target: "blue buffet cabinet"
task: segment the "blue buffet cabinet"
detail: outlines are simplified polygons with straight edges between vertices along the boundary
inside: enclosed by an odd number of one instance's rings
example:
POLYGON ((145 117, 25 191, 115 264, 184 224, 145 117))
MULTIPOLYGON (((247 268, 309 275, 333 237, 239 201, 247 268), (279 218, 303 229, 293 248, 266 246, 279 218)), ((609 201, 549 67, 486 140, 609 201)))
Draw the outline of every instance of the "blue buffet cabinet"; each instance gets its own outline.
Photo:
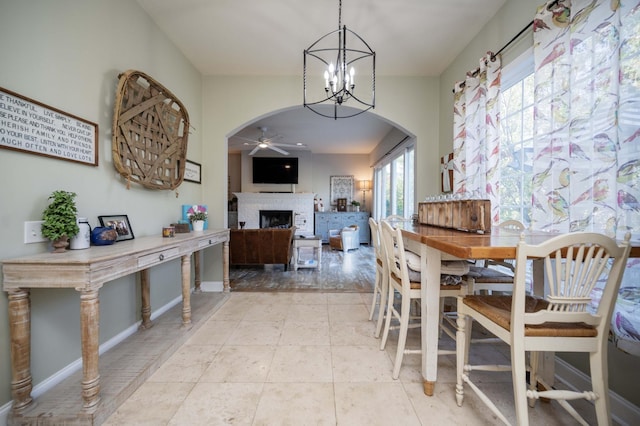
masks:
POLYGON ((315 234, 321 236, 322 242, 329 243, 329 230, 339 230, 343 228, 354 224, 359 226, 359 238, 360 244, 369 244, 370 240, 370 231, 368 222, 369 216, 369 212, 315 212, 315 234))

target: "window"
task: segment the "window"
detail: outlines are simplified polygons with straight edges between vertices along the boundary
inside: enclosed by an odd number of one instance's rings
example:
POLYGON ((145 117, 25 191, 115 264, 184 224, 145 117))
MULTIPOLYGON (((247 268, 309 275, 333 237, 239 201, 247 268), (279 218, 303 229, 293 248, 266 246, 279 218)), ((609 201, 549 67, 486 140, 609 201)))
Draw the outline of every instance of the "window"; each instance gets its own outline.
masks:
POLYGON ((413 142, 394 151, 383 160, 375 166, 374 181, 374 192, 375 196, 374 217, 379 219, 392 215, 398 215, 409 218, 413 214, 414 206, 414 199, 415 183, 414 181, 415 153, 413 142))
POLYGON ((499 190, 500 208, 500 222, 511 219, 519 220, 526 225, 531 222, 531 209, 533 161, 534 85, 534 70, 533 53, 530 49, 503 69, 500 102, 501 126, 500 158, 499 162, 500 184, 499 190))

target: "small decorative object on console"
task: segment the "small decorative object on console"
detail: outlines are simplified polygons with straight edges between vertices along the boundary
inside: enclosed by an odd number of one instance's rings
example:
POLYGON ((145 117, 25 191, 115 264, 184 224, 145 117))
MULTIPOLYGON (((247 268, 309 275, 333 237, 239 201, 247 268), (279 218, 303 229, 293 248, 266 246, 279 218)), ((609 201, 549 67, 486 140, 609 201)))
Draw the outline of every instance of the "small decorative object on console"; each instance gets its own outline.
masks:
POLYGON ((118 234, 114 228, 107 226, 101 227, 95 227, 91 232, 91 243, 98 246, 105 245, 110 245, 114 243, 118 238, 118 234))
POLYGON ((193 205, 192 208, 187 211, 188 217, 194 231, 203 231, 205 222, 207 219, 207 212, 205 207, 197 205, 193 205))
POLYGON ((182 205, 182 223, 186 223, 190 224, 190 229, 193 230, 193 225, 192 225, 195 220, 204 220, 204 230, 208 229, 208 210, 206 205, 184 204, 186 205, 182 205), (196 219, 193 218, 195 213, 204 213, 204 215, 195 216, 196 219))
POLYGON ((49 203, 43 212, 42 217, 43 221, 41 231, 43 236, 56 243, 54 246, 56 253, 64 252, 68 244, 68 239, 72 238, 79 232, 79 228, 77 224, 77 210, 75 202, 76 193, 62 190, 52 191, 52 194, 48 197, 49 203))
POLYGON ((171 226, 174 227, 175 231, 175 233, 189 233, 190 231, 189 224, 187 223, 172 223, 171 226))
POLYGON ((174 237, 175 235, 175 228, 172 226, 168 226, 170 227, 163 227, 163 234, 162 232, 163 237, 167 238, 174 237))
POLYGON ((99 216, 98 218, 101 225, 102 226, 110 227, 116 231, 117 238, 116 241, 129 240, 134 239, 134 235, 133 230, 129 221, 128 216, 123 214, 124 215, 117 215, 99 216))

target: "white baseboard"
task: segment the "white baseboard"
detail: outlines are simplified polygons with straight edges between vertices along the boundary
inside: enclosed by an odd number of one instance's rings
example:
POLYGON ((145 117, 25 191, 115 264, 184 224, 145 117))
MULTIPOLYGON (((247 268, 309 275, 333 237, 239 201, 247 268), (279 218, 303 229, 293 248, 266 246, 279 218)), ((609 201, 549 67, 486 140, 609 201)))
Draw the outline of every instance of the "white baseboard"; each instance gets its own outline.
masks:
MULTIPOLYGON (((591 384, 590 377, 581 371, 559 358, 555 356, 555 373, 556 379, 561 381, 565 384, 572 390, 578 391, 586 389, 591 389, 591 384)), ((636 406, 610 389, 609 393, 610 401, 610 407, 613 421, 621 425, 636 425, 640 416, 640 407, 636 406)))
MULTIPOLYGON (((78 371, 82 368, 82 358, 79 358, 47 378, 33 387, 31 394, 34 399, 45 393, 78 371)), ((115 336, 99 346, 99 354, 101 355, 135 333, 142 321, 138 321, 115 336)), ((180 295, 155 311, 151 315, 151 320, 153 320, 183 301, 181 295, 180 295)), ((11 401, 0 407, 0 425, 6 425, 12 403, 11 401)))
POLYGON ((12 401, 10 401, 4 405, 0 407, 0 425, 5 426, 7 425, 8 419, 8 415, 10 411, 12 405, 12 401))
POLYGON ((204 281, 202 282, 201 283, 201 290, 204 292, 222 292, 224 287, 222 281, 204 281))

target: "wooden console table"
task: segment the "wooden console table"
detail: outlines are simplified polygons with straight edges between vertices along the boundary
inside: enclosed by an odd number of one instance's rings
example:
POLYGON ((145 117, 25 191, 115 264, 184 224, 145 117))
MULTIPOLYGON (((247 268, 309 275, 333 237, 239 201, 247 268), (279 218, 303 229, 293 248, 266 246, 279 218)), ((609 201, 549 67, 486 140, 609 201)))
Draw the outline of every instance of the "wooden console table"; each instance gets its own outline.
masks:
POLYGON ((46 253, 3 261, 3 289, 8 293, 11 347, 12 380, 11 385, 14 412, 20 412, 31 405, 32 378, 30 368, 30 341, 31 335, 30 288, 75 288, 80 294, 80 324, 83 370, 81 388, 84 410, 93 410, 100 400, 99 349, 99 289, 106 283, 136 272, 141 272, 142 302, 142 328, 151 327, 148 268, 181 257, 182 289, 182 322, 184 326, 191 323, 190 283, 191 255, 196 253, 194 264, 195 274, 195 291, 200 291, 200 272, 198 251, 219 244, 223 243, 223 275, 224 291, 229 292, 229 229, 212 229, 201 232, 178 234, 173 239, 155 236, 120 242, 109 246, 96 246, 83 250, 70 250, 61 254, 46 253))

